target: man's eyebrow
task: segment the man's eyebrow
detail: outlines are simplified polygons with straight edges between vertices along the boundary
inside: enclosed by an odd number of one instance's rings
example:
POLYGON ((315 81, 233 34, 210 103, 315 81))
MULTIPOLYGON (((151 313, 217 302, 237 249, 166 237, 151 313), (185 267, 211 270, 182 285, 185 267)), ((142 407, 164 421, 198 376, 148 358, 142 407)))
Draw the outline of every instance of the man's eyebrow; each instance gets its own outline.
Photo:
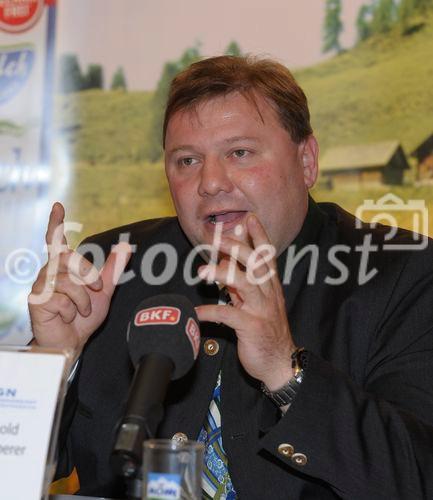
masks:
POLYGON ((194 146, 190 145, 182 145, 173 148, 168 151, 167 154, 173 154, 179 151, 189 151, 194 150, 194 146))
POLYGON ((258 138, 249 136, 233 136, 235 137, 231 137, 224 140, 225 143, 230 144, 237 142, 247 141, 252 142, 258 142, 259 140, 258 138))
MULTIPOLYGON (((252 142, 259 142, 259 139, 255 137, 249 136, 233 136, 235 137, 230 137, 223 140, 222 142, 226 144, 232 144, 232 143, 245 141, 252 142)), ((167 155, 171 155, 175 153, 183 151, 187 151, 189 152, 195 150, 195 146, 188 144, 184 145, 177 146, 167 151, 167 155)))

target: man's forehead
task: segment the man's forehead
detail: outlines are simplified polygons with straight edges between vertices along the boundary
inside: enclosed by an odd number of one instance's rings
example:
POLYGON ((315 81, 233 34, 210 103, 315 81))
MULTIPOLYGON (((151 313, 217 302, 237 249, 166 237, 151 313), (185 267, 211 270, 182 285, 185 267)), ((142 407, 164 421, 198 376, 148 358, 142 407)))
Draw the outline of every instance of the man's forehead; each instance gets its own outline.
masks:
POLYGON ((205 97, 192 104, 192 105, 184 109, 185 112, 193 113, 197 114, 206 109, 218 108, 223 107, 229 110, 231 106, 243 109, 246 113, 262 120, 262 115, 265 110, 274 111, 274 106, 270 99, 267 98, 257 91, 250 90, 244 92, 234 91, 227 94, 205 97))
POLYGON ((231 92, 228 94, 209 97, 204 98, 190 105, 177 110, 171 117, 168 123, 168 128, 188 126, 192 128, 200 128, 214 124, 213 120, 208 123, 203 122, 208 118, 213 117, 217 114, 222 125, 225 122, 229 122, 236 117, 244 117, 260 126, 266 125, 266 121, 279 120, 273 102, 268 99, 257 92, 250 91, 245 93, 237 92, 231 92))

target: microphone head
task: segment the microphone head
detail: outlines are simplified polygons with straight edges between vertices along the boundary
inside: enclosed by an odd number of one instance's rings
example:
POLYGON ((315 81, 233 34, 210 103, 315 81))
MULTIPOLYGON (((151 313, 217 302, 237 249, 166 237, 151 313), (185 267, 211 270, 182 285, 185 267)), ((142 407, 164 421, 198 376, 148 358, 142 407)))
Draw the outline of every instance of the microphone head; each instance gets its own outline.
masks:
POLYGON ((185 375, 192 367, 198 355, 200 344, 200 337, 199 322, 193 304, 184 296, 173 294, 164 294, 145 299, 135 309, 131 320, 128 326, 127 338, 130 357, 135 367, 144 356, 153 353, 157 353, 166 356, 172 360, 174 367, 172 381, 185 375))

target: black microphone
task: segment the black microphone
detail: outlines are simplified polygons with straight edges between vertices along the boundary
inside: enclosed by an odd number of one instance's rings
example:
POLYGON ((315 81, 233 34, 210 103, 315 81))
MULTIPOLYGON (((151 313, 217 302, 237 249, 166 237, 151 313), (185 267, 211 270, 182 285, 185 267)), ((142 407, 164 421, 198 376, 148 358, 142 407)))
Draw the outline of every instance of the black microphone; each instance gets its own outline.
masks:
POLYGON ((116 438, 110 461, 116 473, 128 478, 135 477, 142 461, 142 441, 154 437, 157 429, 164 416, 163 404, 170 381, 181 378, 191 369, 198 354, 200 343, 200 334, 197 315, 192 304, 186 297, 170 294, 157 296, 144 300, 138 305, 128 326, 127 340, 130 357, 135 367, 135 373, 130 387, 124 416, 117 429, 116 438))

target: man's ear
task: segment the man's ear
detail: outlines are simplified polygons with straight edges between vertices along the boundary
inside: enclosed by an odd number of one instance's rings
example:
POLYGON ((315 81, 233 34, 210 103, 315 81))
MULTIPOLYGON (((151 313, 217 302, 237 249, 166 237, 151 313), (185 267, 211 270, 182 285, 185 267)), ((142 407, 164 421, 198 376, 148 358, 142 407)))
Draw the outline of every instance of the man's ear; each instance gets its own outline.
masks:
POLYGON ((318 162, 319 148, 318 143, 315 137, 312 134, 300 144, 301 150, 301 158, 305 185, 309 188, 313 187, 316 181, 318 174, 318 162))

